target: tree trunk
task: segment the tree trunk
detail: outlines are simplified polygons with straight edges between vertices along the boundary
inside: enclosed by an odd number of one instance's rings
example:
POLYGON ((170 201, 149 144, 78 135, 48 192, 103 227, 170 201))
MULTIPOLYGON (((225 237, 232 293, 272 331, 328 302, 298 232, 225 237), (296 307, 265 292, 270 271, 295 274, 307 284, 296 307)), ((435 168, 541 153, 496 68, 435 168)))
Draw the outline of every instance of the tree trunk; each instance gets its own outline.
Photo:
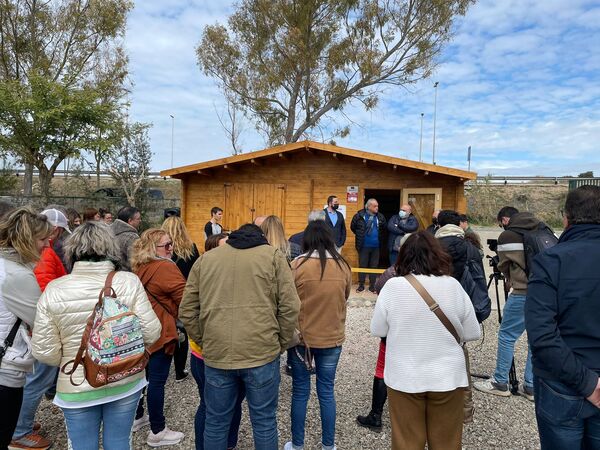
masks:
POLYGON ((96 158, 96 181, 97 189, 101 188, 100 187, 100 177, 101 163, 100 159, 96 158))
POLYGON ((39 175, 39 181, 40 193, 46 204, 49 204, 51 182, 53 177, 53 171, 49 170, 46 166, 42 164, 42 166, 38 167, 39 175))
POLYGON ((25 171, 23 183, 23 191, 24 195, 28 196, 32 196, 33 178, 33 171, 34 167, 33 164, 27 163, 25 165, 25 171))

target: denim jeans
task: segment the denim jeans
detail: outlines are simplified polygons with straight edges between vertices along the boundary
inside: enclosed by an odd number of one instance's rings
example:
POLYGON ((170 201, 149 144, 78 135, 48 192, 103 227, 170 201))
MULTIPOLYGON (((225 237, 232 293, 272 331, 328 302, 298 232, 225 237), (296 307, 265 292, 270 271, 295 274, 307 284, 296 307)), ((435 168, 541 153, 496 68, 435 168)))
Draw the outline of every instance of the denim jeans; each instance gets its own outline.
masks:
MULTIPOLYGON (((524 309, 526 296, 520 295, 510 294, 504 307, 502 321, 498 335, 497 363, 494 378, 499 383, 508 383, 509 379, 509 373, 513 359, 515 343, 525 331, 525 320, 524 309)), ((528 387, 533 387, 533 376, 530 350, 528 348, 524 377, 524 384, 528 387)))
MULTIPOLYGON (((146 375, 148 382, 146 397, 151 429, 154 434, 161 432, 166 427, 166 422, 164 414, 164 401, 165 387, 168 377, 173 356, 165 354, 164 348, 151 354, 146 370, 146 375)), ((144 400, 142 396, 137 409, 136 418, 141 418, 144 412, 143 403, 144 400)))
POLYGON ((58 367, 51 366, 35 361, 33 372, 27 374, 23 395, 23 401, 16 429, 13 435, 13 439, 18 439, 27 435, 33 432, 33 426, 35 415, 44 394, 47 391, 53 386, 58 371, 58 367))
POLYGON ((65 419, 68 437, 72 450, 97 450, 99 446, 99 434, 102 426, 103 449, 108 450, 129 450, 132 446, 132 427, 136 409, 141 393, 140 391, 129 396, 113 402, 82 408, 62 408, 65 419))
MULTIPOLYGON (((191 372, 198 386, 200 401, 198 408, 195 415, 195 446, 196 450, 204 450, 204 435, 206 416, 205 387, 205 366, 203 360, 191 354, 190 361, 190 366, 191 372)), ((240 389, 234 411, 229 431, 227 443, 227 448, 235 448, 237 445, 242 412, 241 406, 242 402, 245 397, 245 392, 243 386, 239 385, 240 389)))
POLYGON ((278 434, 276 416, 280 379, 279 363, 280 359, 278 355, 272 362, 254 368, 229 370, 213 368, 205 364, 206 427, 204 433, 204 445, 206 449, 215 450, 223 450, 227 449, 227 443, 230 426, 238 400, 240 387, 244 386, 252 425, 254 441, 254 449, 259 450, 278 450, 278 434))
MULTIPOLYGON (((320 409, 322 432, 322 444, 326 447, 333 447, 335 438, 336 406, 334 390, 336 371, 342 347, 335 347, 324 349, 311 349, 316 370, 316 386, 320 409)), ((291 417, 292 442, 295 447, 300 447, 304 445, 305 426, 307 407, 310 394, 310 373, 298 356, 295 350, 290 350, 289 354, 292 367, 292 394, 291 417)), ((303 358, 304 355, 304 346, 295 347, 303 358)))
POLYGON ((535 377, 534 382, 535 406, 541 445, 542 450, 583 449, 600 449, 600 410, 591 403, 571 389, 560 383, 535 377))

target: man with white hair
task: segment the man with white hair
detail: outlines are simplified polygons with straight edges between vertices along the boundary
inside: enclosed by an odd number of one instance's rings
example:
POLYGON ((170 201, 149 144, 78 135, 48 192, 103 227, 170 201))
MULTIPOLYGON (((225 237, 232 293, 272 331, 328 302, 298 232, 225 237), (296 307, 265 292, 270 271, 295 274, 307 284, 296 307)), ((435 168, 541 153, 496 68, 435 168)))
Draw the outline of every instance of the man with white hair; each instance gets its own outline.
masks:
MULTIPOLYGON (((326 219, 325 210, 316 209, 318 210, 313 210, 309 212, 308 219, 307 223, 320 220, 325 221, 326 219)), ((303 241, 304 230, 300 232, 293 235, 289 238, 289 242, 294 245, 299 247, 301 250, 303 241)), ((294 253, 292 250, 292 258, 294 258, 294 253)))
MULTIPOLYGON (((359 266, 363 269, 374 269, 379 267, 379 256, 381 244, 384 236, 384 231, 386 227, 386 220, 384 216, 378 212, 378 204, 377 200, 371 198, 365 203, 365 208, 357 212, 354 216, 351 222, 351 230, 355 235, 355 245, 359 255, 359 266)), ((356 292, 362 292, 365 288, 366 273, 359 272, 359 285, 356 292)), ((369 290, 375 294, 375 282, 378 274, 369 273, 369 290)))

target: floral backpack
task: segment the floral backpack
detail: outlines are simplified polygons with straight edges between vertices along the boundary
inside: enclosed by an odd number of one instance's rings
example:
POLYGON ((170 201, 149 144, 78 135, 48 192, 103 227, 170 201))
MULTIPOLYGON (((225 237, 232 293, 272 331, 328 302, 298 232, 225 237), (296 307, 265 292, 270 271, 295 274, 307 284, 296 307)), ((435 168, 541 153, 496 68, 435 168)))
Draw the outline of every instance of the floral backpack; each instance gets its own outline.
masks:
POLYGON ((108 275, 104 286, 99 295, 99 299, 87 321, 78 352, 74 360, 67 362, 61 369, 63 373, 70 376, 71 384, 78 386, 82 384, 83 380, 78 384, 73 381, 73 375, 79 365, 83 363, 85 379, 92 387, 97 388, 121 380, 144 370, 148 362, 149 356, 144 344, 140 319, 119 300, 112 286, 112 281, 116 272, 112 271, 108 275), (67 371, 66 366, 72 363, 72 368, 67 371))

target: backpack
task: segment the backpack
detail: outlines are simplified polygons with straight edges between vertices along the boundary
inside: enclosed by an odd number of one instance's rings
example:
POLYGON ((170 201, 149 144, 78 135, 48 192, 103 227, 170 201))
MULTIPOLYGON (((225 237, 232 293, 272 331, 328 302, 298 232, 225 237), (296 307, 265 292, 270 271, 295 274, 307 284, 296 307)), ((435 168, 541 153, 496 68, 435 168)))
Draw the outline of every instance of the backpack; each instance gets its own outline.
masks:
POLYGON ((467 243, 468 247, 467 254, 467 259, 463 273, 460 280, 461 285, 470 298, 473 305, 478 322, 480 323, 489 317, 491 310, 491 300, 488 293, 487 281, 479 253, 473 245, 467 243))
POLYGON ((526 229, 509 227, 507 229, 516 233, 522 237, 526 264, 526 268, 523 268, 528 278, 531 278, 531 269, 533 266, 534 257, 545 250, 552 247, 558 243, 558 239, 550 227, 541 221, 536 228, 532 230, 526 229))
POLYGON ((144 370, 149 360, 149 354, 145 347, 140 320, 132 311, 119 300, 112 286, 112 281, 116 272, 112 271, 108 275, 104 286, 100 292, 99 299, 87 321, 78 352, 74 360, 67 362, 61 369, 63 373, 70 376, 71 385, 78 386, 84 382, 77 384, 73 381, 73 375, 79 365, 83 363, 85 379, 94 388, 102 387, 121 380, 144 370), (72 363, 72 368, 67 371, 66 366, 72 363))

